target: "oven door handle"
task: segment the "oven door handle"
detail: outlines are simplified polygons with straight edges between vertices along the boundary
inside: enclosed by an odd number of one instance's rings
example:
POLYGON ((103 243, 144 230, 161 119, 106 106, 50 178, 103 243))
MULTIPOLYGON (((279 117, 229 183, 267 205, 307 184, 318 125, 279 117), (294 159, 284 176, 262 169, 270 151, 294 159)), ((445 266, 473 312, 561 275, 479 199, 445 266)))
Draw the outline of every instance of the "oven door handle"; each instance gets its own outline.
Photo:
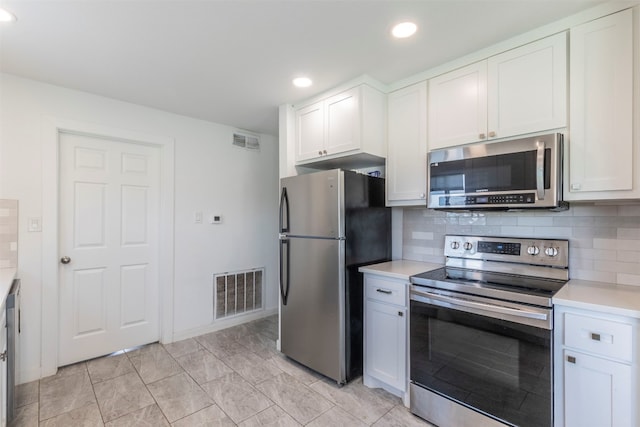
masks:
POLYGON ((521 309, 511 308, 493 304, 483 303, 452 297, 445 296, 429 292, 420 292, 412 290, 411 295, 411 299, 417 301, 440 306, 450 308, 461 307, 478 309, 491 312, 532 319, 536 319, 545 321, 548 319, 548 315, 544 313, 533 312, 521 309))

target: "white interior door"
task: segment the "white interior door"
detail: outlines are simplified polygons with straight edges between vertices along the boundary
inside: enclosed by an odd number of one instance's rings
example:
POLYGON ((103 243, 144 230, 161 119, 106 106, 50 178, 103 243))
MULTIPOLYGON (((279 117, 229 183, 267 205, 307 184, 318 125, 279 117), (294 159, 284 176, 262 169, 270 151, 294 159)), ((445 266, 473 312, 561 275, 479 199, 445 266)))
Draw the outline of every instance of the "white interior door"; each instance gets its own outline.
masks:
POLYGON ((68 133, 60 133, 59 253, 61 257, 59 286, 60 326, 58 366, 60 366, 95 357, 133 346, 157 341, 159 337, 158 237, 159 231, 159 198, 160 190, 159 149, 150 146, 68 133))

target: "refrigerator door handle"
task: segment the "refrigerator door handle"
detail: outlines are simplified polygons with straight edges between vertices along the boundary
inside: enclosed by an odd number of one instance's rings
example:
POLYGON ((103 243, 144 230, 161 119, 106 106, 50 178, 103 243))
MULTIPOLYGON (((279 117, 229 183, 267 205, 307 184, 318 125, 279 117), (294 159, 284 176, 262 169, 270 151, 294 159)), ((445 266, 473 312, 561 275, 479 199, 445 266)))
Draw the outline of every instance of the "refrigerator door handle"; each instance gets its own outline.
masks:
POLYGON ((280 232, 283 233, 289 232, 289 203, 287 190, 286 186, 282 188, 280 203, 280 216, 279 218, 280 232), (286 226, 285 223, 285 217, 286 219, 286 226))
POLYGON ((280 271, 280 291, 282 300, 282 304, 286 306, 287 304, 289 289, 290 260, 289 240, 285 239, 280 240, 280 263, 279 267, 280 271), (285 261, 286 258, 286 269, 283 264, 285 261), (285 246, 286 248, 286 256, 285 253, 285 246))

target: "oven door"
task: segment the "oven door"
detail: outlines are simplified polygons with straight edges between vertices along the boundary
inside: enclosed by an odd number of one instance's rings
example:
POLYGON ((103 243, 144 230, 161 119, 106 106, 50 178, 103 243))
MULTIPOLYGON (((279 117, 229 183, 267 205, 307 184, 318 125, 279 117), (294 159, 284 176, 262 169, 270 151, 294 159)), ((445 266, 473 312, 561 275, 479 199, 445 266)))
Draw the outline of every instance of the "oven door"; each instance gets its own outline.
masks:
POLYGON ((556 207, 563 196, 560 194, 562 134, 551 134, 516 140, 473 145, 433 151, 429 153, 428 176, 428 208, 502 208, 525 207, 556 207))
POLYGON ((511 304, 485 298, 460 294, 431 290, 425 287, 413 286, 411 291, 410 312, 410 375, 412 386, 418 386, 466 407, 509 425, 538 427, 551 426, 553 418, 552 379, 552 317, 551 309, 524 306, 518 309, 516 304, 511 304), (543 320, 548 327, 530 325, 543 320))

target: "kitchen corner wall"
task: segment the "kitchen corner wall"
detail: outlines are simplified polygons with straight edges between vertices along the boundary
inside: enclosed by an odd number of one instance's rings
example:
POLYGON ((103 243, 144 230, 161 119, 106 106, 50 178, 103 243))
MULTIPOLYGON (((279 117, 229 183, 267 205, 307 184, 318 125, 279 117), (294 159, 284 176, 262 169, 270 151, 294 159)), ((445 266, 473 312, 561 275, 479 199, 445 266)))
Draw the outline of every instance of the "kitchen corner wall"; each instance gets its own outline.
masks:
MULTIPOLYGON (((183 116, 0 73, 0 198, 20 200, 18 274, 22 281, 22 331, 19 382, 31 381, 40 377, 42 308, 58 302, 42 300, 42 287, 56 278, 42 277, 43 249, 57 243, 44 241, 42 232, 29 232, 27 228, 28 217, 43 218, 43 163, 56 160, 43 158, 43 122, 52 118, 124 130, 174 140, 174 262, 173 337, 185 337, 219 327, 222 322, 213 324, 213 276, 217 273, 264 267, 266 288, 264 298, 265 308, 271 312, 277 310, 278 298, 277 271, 278 172, 278 145, 275 136, 260 135, 260 150, 248 150, 232 145, 233 127, 183 116), (222 224, 208 224, 210 214, 222 215, 222 224), (203 212, 203 224, 194 224, 194 212, 203 212)), ((42 229, 49 230, 57 225, 43 222, 42 229)))
POLYGON ((640 286, 640 204, 630 205, 606 205, 572 204, 568 211, 560 212, 541 211, 452 213, 423 209, 405 208, 403 214, 403 259, 443 263, 444 234, 458 234, 507 237, 557 238, 569 240, 569 272, 570 278, 640 286))

